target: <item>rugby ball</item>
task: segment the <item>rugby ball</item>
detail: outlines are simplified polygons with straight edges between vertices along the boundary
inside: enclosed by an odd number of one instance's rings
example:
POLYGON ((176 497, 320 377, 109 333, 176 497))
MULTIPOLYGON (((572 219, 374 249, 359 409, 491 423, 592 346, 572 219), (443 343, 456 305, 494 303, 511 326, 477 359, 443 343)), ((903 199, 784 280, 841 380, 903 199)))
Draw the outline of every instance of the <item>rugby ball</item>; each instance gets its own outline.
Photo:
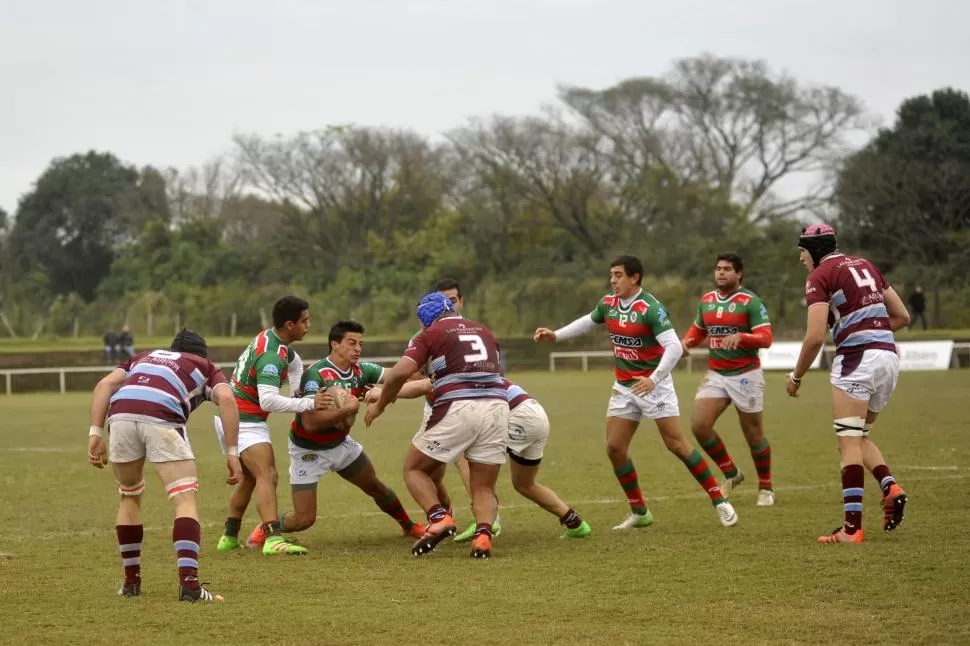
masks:
MULTIPOLYGON (((348 405, 353 396, 349 391, 339 386, 334 385, 327 388, 325 392, 333 398, 337 408, 342 408, 348 405)), ((347 431, 351 429, 356 419, 356 414, 345 418, 334 425, 337 428, 347 431)))

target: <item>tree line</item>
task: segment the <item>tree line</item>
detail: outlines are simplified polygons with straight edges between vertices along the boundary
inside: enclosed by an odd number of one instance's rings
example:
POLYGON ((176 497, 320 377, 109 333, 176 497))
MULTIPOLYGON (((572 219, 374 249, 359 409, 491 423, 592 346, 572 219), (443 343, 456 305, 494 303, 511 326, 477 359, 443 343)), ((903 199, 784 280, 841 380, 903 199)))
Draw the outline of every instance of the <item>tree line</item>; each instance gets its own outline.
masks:
POLYGON ((634 252, 646 261, 646 285, 668 304, 676 324, 686 326, 700 293, 709 288, 714 254, 732 249, 747 258, 746 284, 762 294, 779 328, 801 325, 803 273, 794 246, 802 222, 824 220, 838 226, 845 250, 868 254, 900 285, 922 284, 936 296, 936 321, 952 327, 970 325, 970 295, 966 285, 970 214, 970 100, 965 92, 947 88, 903 101, 891 127, 877 128, 857 97, 836 87, 804 83, 759 61, 703 55, 674 61, 662 77, 631 78, 604 89, 563 86, 539 115, 476 118, 433 139, 405 130, 339 124, 289 135, 238 134, 225 156, 186 170, 133 166, 102 150, 55 158, 19 202, 14 216, 0 212, 0 335, 96 335, 127 320, 136 334, 166 334, 185 323, 211 335, 248 335, 267 323, 266 312, 278 296, 289 292, 307 296, 318 321, 355 316, 373 333, 398 334, 414 329, 413 303, 438 277, 460 278, 471 313, 504 334, 525 333, 540 324, 557 324, 587 311, 607 287, 607 262, 615 255, 634 252))

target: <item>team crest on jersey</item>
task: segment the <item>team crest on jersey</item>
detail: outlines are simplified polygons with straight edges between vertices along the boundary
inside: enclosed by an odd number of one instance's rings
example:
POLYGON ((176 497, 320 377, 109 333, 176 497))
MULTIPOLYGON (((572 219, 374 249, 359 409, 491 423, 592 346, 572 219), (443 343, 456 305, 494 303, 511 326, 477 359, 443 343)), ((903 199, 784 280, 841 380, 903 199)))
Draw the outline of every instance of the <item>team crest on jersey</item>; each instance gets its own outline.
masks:
POLYGON ((635 323, 636 323, 637 319, 637 313, 634 311, 630 313, 630 319, 629 317, 630 322, 635 323))
POLYGON ((313 462, 317 461, 318 457, 317 453, 305 453, 301 458, 302 461, 307 462, 313 462))
POLYGON ((736 309, 736 305, 735 303, 731 303, 728 308, 728 312, 734 312, 736 309))

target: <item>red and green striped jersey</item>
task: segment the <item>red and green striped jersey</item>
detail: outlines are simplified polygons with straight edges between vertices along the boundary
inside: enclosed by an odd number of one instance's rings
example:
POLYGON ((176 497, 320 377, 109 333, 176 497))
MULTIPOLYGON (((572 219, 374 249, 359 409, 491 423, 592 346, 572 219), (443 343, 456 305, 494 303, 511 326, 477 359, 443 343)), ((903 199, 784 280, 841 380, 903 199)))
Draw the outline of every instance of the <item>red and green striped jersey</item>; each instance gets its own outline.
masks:
POLYGON ((606 324, 613 347, 615 359, 615 376, 618 383, 625 386, 631 386, 637 377, 650 376, 657 367, 664 351, 663 347, 657 340, 657 335, 673 329, 666 309, 653 295, 641 290, 628 305, 624 306, 616 294, 605 295, 589 315, 596 324, 606 324))
POLYGON ((723 295, 716 290, 705 294, 701 299, 694 324, 706 333, 709 352, 708 364, 709 369, 723 375, 735 375, 744 373, 760 367, 759 350, 755 348, 724 349, 719 345, 723 338, 736 333, 751 333, 757 329, 771 325, 766 307, 758 296, 748 289, 742 288, 728 295, 723 295))
MULTIPOLYGON (((376 364, 365 362, 354 364, 346 371, 341 370, 328 359, 316 361, 303 375, 301 382, 301 391, 304 396, 313 396, 317 391, 333 386, 340 386, 360 400, 369 388, 382 382, 384 377, 384 368, 376 364)), ((337 428, 329 428, 314 432, 304 429, 301 413, 297 413, 291 425, 290 438, 296 445, 307 450, 323 450, 333 448, 341 444, 349 434, 348 430, 337 428)))
POLYGON ((284 344, 272 329, 267 329, 256 336, 239 357, 231 380, 231 384, 240 414, 240 422, 261 422, 268 418, 269 413, 261 409, 259 403, 258 386, 262 384, 269 385, 279 388, 287 377, 288 366, 294 357, 294 352, 288 345, 284 344))

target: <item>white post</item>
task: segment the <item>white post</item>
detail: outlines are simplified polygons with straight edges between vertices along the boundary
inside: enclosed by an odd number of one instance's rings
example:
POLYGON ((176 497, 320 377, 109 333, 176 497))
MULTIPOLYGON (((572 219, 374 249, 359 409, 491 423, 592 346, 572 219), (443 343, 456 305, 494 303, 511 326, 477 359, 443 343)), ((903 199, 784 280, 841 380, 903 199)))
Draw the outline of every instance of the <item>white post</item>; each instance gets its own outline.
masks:
POLYGON ((65 395, 66 389, 65 376, 65 372, 63 369, 59 371, 60 393, 65 395))
POLYGON ((582 364, 582 369, 583 373, 588 372, 588 355, 584 353, 581 358, 582 364))
POLYGON ((554 353, 550 353, 549 358, 549 368, 550 372, 555 372, 555 360, 554 353))
POLYGON ((12 393, 11 382, 12 377, 11 373, 7 372, 5 376, 6 376, 6 393, 9 397, 12 393))

